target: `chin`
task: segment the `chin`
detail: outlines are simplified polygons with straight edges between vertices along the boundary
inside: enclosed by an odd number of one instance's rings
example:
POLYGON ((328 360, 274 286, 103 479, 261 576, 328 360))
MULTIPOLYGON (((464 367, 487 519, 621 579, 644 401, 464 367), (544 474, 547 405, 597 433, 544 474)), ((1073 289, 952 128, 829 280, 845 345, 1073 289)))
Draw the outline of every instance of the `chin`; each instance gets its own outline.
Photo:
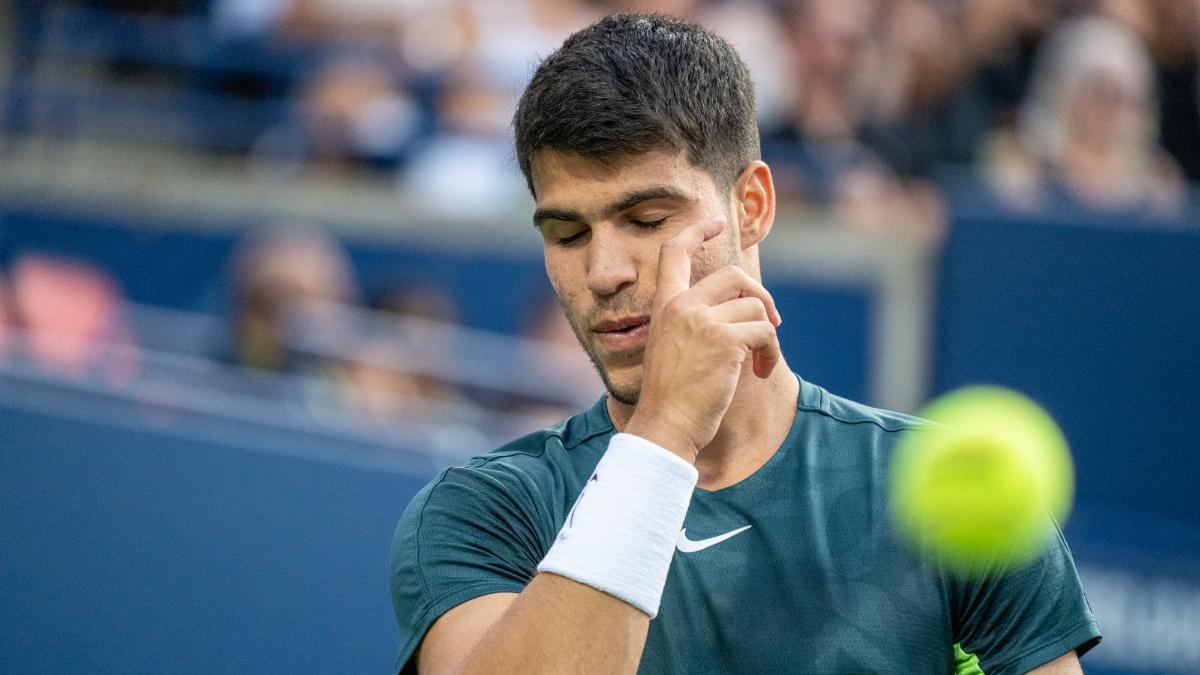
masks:
POLYGON ((617 401, 627 405, 634 406, 639 402, 641 388, 640 373, 625 373, 623 377, 601 369, 601 376, 609 395, 617 401))
POLYGON ((610 387, 608 389, 609 395, 620 403, 631 406, 636 406, 639 400, 640 394, 640 388, 627 388, 621 389, 610 387))

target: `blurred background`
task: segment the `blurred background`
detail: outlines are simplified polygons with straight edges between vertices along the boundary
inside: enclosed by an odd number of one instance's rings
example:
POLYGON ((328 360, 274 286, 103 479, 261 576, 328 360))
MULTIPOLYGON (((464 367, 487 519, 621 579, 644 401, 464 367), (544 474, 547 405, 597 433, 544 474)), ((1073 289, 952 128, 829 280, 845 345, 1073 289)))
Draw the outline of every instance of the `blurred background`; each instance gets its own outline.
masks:
POLYGON ((574 29, 619 8, 657 11, 695 19, 724 35, 743 53, 757 81, 764 157, 774 169, 782 212, 764 251, 765 278, 786 317, 782 346, 796 372, 838 394, 907 412, 955 386, 984 381, 1016 387, 1042 402, 1066 429, 1078 467, 1077 507, 1065 527, 1105 641, 1083 661, 1089 672, 1200 672, 1200 74, 1200 0, 803 0, 626 2, 597 0, 0 0, 0 672, 378 672, 389 669, 396 642, 386 574, 391 531, 406 502, 438 469, 558 420, 602 393, 545 280, 530 204, 510 146, 509 117, 532 67, 574 29))

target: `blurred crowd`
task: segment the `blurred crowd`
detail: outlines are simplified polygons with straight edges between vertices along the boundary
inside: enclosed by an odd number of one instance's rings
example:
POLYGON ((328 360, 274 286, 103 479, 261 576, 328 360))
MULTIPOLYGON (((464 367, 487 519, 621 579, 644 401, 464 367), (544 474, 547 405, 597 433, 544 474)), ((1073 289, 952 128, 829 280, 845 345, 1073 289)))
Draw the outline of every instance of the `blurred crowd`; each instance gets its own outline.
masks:
POLYGON ((829 212, 833 221, 869 231, 888 229, 936 238, 940 218, 936 179, 949 167, 974 167, 1006 204, 1028 210, 1065 202, 1103 211, 1174 213, 1184 206, 1187 180, 1200 179, 1200 0, 524 0, 58 0, 49 3, 15 0, 21 35, 15 69, 29 68, 51 31, 45 7, 75 8, 88 28, 75 41, 86 41, 109 21, 108 74, 114 80, 165 84, 210 95, 203 111, 212 147, 244 155, 263 171, 341 175, 371 172, 392 176, 421 207, 461 218, 484 216, 524 194, 510 149, 509 122, 516 98, 536 63, 569 33, 604 13, 625 10, 660 12, 697 20, 729 38, 745 57, 757 82, 764 151, 787 203, 829 212))
MULTIPOLYGON (((1172 219, 1189 207, 1190 183, 1200 179, 1200 0, 55 0, 13 0, 18 37, 13 43, 12 78, 32 78, 61 17, 75 11, 91 37, 111 28, 94 75, 110 83, 202 94, 207 150, 245 158, 248 168, 285 177, 385 178, 424 212, 460 219, 486 218, 524 197, 525 186, 512 157, 509 122, 517 98, 537 62, 569 33, 603 14, 625 10, 665 13, 698 21, 728 38, 744 56, 756 81, 764 159, 771 165, 784 209, 866 233, 891 233, 937 243, 946 224, 946 177, 966 175, 1008 209, 1054 213, 1057 209, 1172 219)), ((436 411, 487 400, 486 386, 471 382, 448 354, 446 327, 461 323, 460 310, 446 289, 420 284, 363 291, 340 244, 319 230, 291 227, 251 236, 231 259, 232 316, 225 358, 255 371, 312 373, 329 382, 337 405, 364 417, 436 416, 436 411), (396 323, 298 343, 294 326, 357 326, 355 307, 369 309, 368 323, 390 318, 396 323), (337 321, 302 322, 303 312, 342 312, 337 321)), ((0 352, 13 331, 58 338, 27 341, 27 350, 55 368, 86 369, 90 341, 134 342, 119 320, 120 290, 103 273, 74 262, 32 256, 11 264, 0 284, 0 352)), ((598 384, 552 299, 531 303, 525 337, 563 347, 545 359, 576 392, 594 392, 598 384)), ((575 405, 578 393, 549 404, 535 393, 508 397, 510 411, 548 419, 575 405)), ((9 102, 5 130, 36 130, 36 121, 9 102)))
POLYGON ((392 281, 365 292, 347 252, 332 236, 310 227, 280 226, 250 234, 233 252, 228 270, 232 303, 227 360, 254 371, 303 373, 321 378, 334 385, 326 390, 331 406, 368 422, 409 418, 438 423, 488 410, 523 418, 539 427, 550 424, 599 393, 599 383, 586 357, 575 346, 575 336, 555 303, 544 297, 529 298, 519 335, 510 337, 467 328, 453 292, 427 280, 392 281), (509 363, 514 374, 491 382, 478 380, 475 358, 492 365, 488 370, 503 373, 499 363, 509 363))
POLYGON ((524 193, 510 149, 509 122, 516 98, 539 58, 551 52, 567 34, 606 12, 630 10, 666 13, 696 20, 726 36, 745 57, 756 79, 764 151, 783 197, 799 207, 827 210, 836 222, 871 231, 884 229, 935 237, 940 216, 935 179, 949 167, 973 167, 1008 205, 1031 210, 1063 202, 1094 209, 1173 214, 1185 204, 1186 181, 1200 179, 1200 0, 557 0, 58 0, 55 4, 105 10, 105 16, 139 17, 152 44, 115 50, 110 71, 115 78, 167 81, 237 101, 277 101, 281 113, 240 119, 243 141, 217 141, 269 171, 342 175, 365 171, 391 175, 420 205, 461 218, 487 215, 524 193), (170 62, 170 42, 183 30, 207 46, 204 56, 170 62))
POLYGON ((451 290, 428 281, 403 277, 371 288, 363 286, 347 248, 324 229, 292 223, 247 232, 228 255, 223 283, 228 311, 205 335, 179 336, 204 324, 204 316, 131 303, 116 279, 102 268, 69 254, 32 251, 18 253, 0 273, 0 370, 13 365, 51 377, 93 382, 120 389, 157 380, 189 379, 196 393, 220 397, 231 392, 287 404, 306 417, 381 432, 402 424, 412 436, 416 425, 430 432, 454 432, 478 449, 510 435, 553 424, 599 396, 600 383, 555 300, 547 295, 529 298, 516 336, 468 328, 451 290), (178 369, 179 358, 203 366, 178 369))

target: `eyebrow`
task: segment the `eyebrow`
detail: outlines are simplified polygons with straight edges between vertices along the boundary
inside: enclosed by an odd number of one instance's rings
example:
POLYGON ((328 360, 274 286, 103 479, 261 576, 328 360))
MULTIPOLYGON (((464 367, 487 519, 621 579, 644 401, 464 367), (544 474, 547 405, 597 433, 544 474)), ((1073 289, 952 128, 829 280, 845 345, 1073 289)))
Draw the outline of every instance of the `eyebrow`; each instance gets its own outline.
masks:
MULTIPOLYGON (((643 202, 656 199, 666 199, 678 201, 691 201, 687 195, 675 188, 668 186, 654 186, 627 194, 615 202, 604 208, 602 212, 605 217, 630 209, 643 202)), ((556 220, 583 223, 587 221, 579 211, 567 209, 539 208, 533 214, 533 224, 535 228, 540 227, 543 222, 549 220, 556 220)))

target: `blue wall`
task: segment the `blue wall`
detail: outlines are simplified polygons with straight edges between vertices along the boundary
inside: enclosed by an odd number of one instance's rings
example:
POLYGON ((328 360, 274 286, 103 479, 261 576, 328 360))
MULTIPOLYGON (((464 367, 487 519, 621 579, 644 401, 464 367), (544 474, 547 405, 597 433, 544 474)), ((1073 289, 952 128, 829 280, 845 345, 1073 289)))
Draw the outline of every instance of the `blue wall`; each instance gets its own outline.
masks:
POLYGON ((998 382, 1020 389, 1042 402, 1062 425, 1072 445, 1079 476, 1078 499, 1160 517, 1200 523, 1200 331, 1200 230, 1181 231, 1081 226, 1071 222, 1026 222, 1009 219, 971 218, 956 222, 943 259, 939 293, 935 385, 939 392, 971 382, 998 382))
POLYGON ((388 594, 388 551, 392 532, 403 506, 433 473, 430 464, 400 447, 379 446, 316 433, 247 426, 231 431, 232 420, 212 420, 94 395, 54 392, 52 399, 0 379, 0 673, 113 672, 386 672, 394 656, 396 632, 388 594), (305 457, 287 452, 302 447, 305 457))

